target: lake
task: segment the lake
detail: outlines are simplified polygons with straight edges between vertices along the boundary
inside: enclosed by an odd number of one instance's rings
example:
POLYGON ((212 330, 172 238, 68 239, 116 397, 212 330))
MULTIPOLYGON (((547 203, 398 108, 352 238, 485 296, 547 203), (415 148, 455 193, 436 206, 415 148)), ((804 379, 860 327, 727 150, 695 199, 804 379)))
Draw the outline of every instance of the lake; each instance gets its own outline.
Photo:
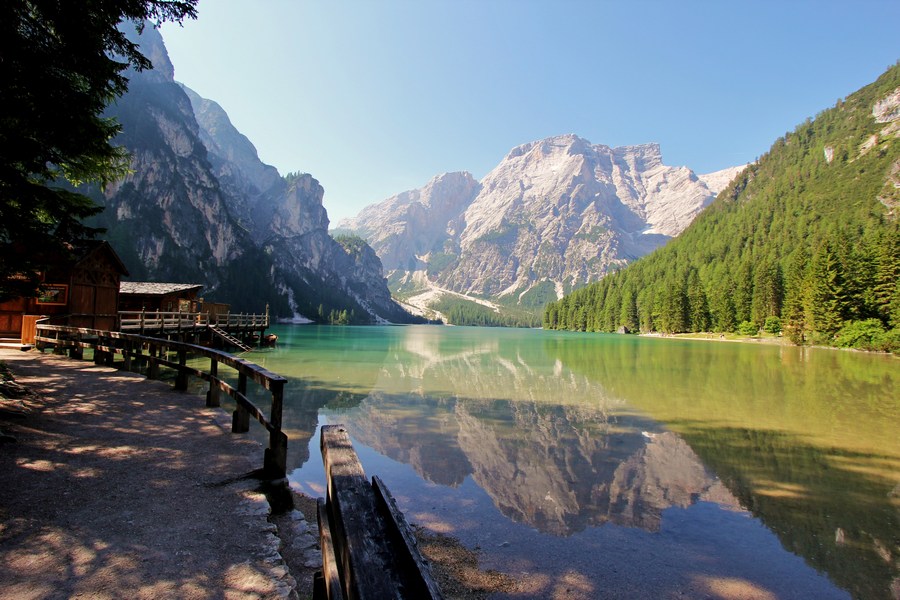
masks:
POLYGON ((284 425, 289 437, 288 469, 291 486, 313 496, 325 496, 325 482, 317 432, 320 424, 345 423, 367 474, 381 476, 411 522, 454 537, 479 553, 481 568, 502 570, 520 581, 520 598, 900 598, 900 360, 888 356, 812 348, 528 330, 425 326, 387 327, 277 326, 278 346, 246 357, 290 379, 285 395, 284 425))

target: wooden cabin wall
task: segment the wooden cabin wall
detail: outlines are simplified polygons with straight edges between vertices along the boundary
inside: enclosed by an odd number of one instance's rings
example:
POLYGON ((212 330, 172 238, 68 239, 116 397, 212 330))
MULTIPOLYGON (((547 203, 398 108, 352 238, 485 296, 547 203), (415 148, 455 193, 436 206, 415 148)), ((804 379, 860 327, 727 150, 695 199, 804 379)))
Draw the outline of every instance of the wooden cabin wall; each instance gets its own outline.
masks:
POLYGON ((22 298, 15 299, 0 303, 0 333, 18 336, 22 329, 22 318, 26 310, 26 299, 22 298))
POLYGON ((99 256, 92 256, 87 260, 83 261, 71 272, 69 306, 69 325, 107 330, 115 329, 117 325, 120 274, 111 267, 110 263, 99 256))

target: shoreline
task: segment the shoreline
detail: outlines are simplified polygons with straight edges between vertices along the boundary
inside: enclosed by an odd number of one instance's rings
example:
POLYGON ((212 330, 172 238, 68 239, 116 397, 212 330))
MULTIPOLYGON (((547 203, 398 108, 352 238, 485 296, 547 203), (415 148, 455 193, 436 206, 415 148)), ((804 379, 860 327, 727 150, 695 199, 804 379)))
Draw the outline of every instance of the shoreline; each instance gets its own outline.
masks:
MULTIPOLYGON (((731 337, 735 334, 718 334, 710 332, 706 333, 680 333, 674 334, 652 333, 642 333, 634 334, 640 337, 667 339, 678 339, 702 341, 744 343, 751 343, 783 346, 831 348, 827 346, 800 346, 793 344, 781 336, 777 337, 731 337)), ((834 348, 839 350, 843 348, 834 348)))
POLYGON ((776 337, 729 337, 736 334, 693 333, 663 334, 659 333, 640 333, 636 334, 625 334, 649 338, 679 340, 691 340, 705 342, 723 342, 777 346, 802 349, 816 349, 834 351, 855 352, 900 358, 900 355, 891 352, 883 351, 867 350, 858 348, 817 345, 802 345, 794 344, 782 336, 776 337))

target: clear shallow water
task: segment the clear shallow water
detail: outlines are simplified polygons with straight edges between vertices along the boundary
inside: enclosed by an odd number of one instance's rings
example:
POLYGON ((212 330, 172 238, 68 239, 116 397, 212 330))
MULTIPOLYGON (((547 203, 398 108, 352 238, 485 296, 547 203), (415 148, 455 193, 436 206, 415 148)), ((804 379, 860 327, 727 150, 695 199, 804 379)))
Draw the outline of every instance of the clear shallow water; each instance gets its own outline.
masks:
POLYGON ((900 592, 900 362, 890 357, 827 350, 543 331, 436 327, 346 327, 282 326, 276 349, 252 353, 248 358, 291 379, 286 390, 284 422, 289 436, 289 476, 293 486, 311 495, 324 496, 324 477, 316 429, 323 423, 345 423, 367 473, 383 478, 412 522, 453 536, 480 552, 482 567, 503 570, 523 582, 524 597, 893 598, 900 592))

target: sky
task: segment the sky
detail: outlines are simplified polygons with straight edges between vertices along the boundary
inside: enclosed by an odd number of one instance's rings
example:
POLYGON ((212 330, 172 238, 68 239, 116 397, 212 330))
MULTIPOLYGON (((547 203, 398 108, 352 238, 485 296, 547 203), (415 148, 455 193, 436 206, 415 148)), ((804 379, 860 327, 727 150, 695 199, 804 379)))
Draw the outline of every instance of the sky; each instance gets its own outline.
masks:
POLYGON ((615 146, 658 142, 664 163, 706 173, 752 161, 767 151, 775 139, 878 77, 900 58, 900 0, 615 1, 535 0, 377 1, 199 0, 197 19, 160 28, 179 81, 222 106, 236 127, 254 143, 262 160, 282 172, 310 172, 325 188, 324 203, 333 226, 368 205, 425 184, 444 172, 468 171, 480 180, 517 145, 571 132, 596 144, 615 146))

